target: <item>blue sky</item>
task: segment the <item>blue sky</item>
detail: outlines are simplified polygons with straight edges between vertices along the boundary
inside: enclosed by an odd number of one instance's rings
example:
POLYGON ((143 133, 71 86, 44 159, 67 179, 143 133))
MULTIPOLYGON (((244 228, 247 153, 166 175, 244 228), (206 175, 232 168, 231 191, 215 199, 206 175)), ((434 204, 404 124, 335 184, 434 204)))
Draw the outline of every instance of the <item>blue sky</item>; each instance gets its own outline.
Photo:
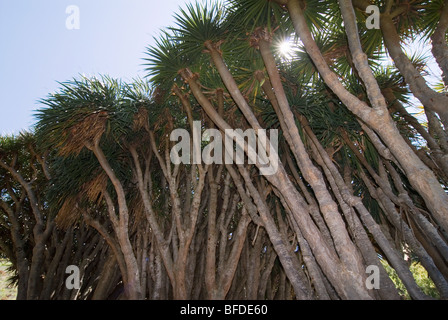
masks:
POLYGON ((38 100, 59 89, 58 81, 63 82, 81 74, 90 75, 106 74, 112 77, 129 81, 138 76, 144 77, 143 59, 146 46, 153 44, 153 37, 157 37, 161 29, 172 24, 174 13, 189 0, 69 0, 0 0, 0 134, 18 134, 21 130, 30 128, 34 124, 33 112, 40 107, 38 100), (68 30, 65 21, 72 15, 65 10, 70 4, 79 7, 79 29, 68 30))

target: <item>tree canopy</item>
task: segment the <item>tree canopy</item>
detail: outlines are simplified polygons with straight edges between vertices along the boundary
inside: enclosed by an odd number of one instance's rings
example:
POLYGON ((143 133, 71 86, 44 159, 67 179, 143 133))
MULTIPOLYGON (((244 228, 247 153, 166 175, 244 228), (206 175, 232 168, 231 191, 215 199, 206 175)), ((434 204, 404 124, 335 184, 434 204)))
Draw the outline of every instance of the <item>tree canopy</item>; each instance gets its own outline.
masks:
MULTIPOLYGON (((103 75, 90 78, 80 76, 60 84, 58 91, 42 98, 32 132, 0 138, 0 254, 12 261, 19 299, 395 299, 448 299, 448 97, 446 93, 448 1, 356 0, 227 0, 190 3, 174 14, 175 23, 162 31, 154 46, 149 46, 143 59, 148 77, 128 83, 103 75), (245 149, 245 163, 172 163, 172 148, 179 142, 170 136, 174 129, 184 129, 192 143, 197 122, 200 134, 235 129, 234 145, 221 150, 245 149), (244 145, 243 131, 254 130, 257 139, 272 128, 278 130, 278 165, 272 174, 263 174, 263 164, 250 162, 250 148, 244 145), (429 51, 441 70, 440 85, 434 88, 428 80, 429 51), (79 287, 67 286, 67 266, 76 266, 80 271, 79 287), (423 55, 408 55, 406 49, 418 39, 429 50, 423 55), (366 8, 373 3, 379 10, 379 16, 372 16, 366 8), (379 20, 379 29, 367 27, 367 19, 379 20), (416 272, 427 273, 424 280, 416 280, 416 272)), ((207 149, 207 141, 202 140, 199 153, 207 149)), ((265 137, 268 142, 276 138, 272 134, 265 137)))

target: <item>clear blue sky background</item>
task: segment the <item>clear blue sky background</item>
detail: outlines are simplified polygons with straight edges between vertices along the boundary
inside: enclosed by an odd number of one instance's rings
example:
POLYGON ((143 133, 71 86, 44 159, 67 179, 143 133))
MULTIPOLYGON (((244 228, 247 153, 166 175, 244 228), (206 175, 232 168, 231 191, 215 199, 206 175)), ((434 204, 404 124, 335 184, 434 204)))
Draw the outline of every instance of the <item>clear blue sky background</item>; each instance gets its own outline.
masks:
POLYGON ((112 77, 129 81, 138 76, 144 77, 143 59, 146 46, 153 44, 153 37, 157 37, 161 29, 172 24, 174 13, 189 0, 23 0, 0 0, 0 134, 18 134, 21 130, 30 128, 34 124, 33 112, 40 107, 38 100, 59 89, 58 81, 63 82, 81 74, 90 75, 106 74, 112 77), (70 30, 66 28, 66 20, 69 16, 65 9, 70 5, 76 5, 80 11, 80 30, 70 30))

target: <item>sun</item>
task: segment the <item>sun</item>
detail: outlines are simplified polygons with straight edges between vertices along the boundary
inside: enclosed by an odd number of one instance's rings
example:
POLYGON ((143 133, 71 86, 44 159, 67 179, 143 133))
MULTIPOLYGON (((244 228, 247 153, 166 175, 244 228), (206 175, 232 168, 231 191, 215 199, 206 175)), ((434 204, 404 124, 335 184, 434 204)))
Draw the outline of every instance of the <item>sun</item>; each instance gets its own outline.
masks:
POLYGON ((286 40, 282 42, 279 47, 280 51, 281 54, 287 56, 285 55, 290 55, 292 51, 292 47, 290 42, 287 40, 286 40))
POLYGON ((294 49, 293 50, 293 45, 290 39, 288 38, 278 43, 278 51, 281 56, 285 59, 291 59, 293 55, 294 49))

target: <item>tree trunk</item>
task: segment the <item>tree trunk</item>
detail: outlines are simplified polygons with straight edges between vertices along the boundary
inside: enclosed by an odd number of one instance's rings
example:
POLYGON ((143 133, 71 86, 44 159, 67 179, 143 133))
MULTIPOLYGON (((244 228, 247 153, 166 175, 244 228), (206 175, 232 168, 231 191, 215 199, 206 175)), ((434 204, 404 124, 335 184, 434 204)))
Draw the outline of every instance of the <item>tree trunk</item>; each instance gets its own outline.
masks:
POLYGON ((388 14, 381 14, 381 20, 380 24, 383 35, 385 45, 390 55, 400 72, 404 77, 412 92, 422 103, 424 107, 438 113, 445 127, 445 129, 448 128, 448 97, 431 89, 427 84, 425 80, 402 50, 400 43, 400 39, 395 27, 392 17, 388 14))
POLYGON ((448 1, 445 0, 443 6, 438 24, 436 29, 431 37, 432 43, 432 51, 433 55, 442 71, 442 77, 446 87, 448 84, 448 49, 446 41, 446 32, 448 28, 448 1))
MULTIPOLYGON (((266 179, 279 189, 280 193, 284 195, 287 203, 298 222, 306 239, 310 244, 317 259, 322 266, 323 270, 334 286, 338 288, 341 295, 348 299, 371 299, 368 294, 361 279, 358 279, 363 275, 358 275, 348 272, 336 256, 334 256, 327 246, 320 233, 309 216, 302 203, 298 200, 300 197, 285 172, 281 162, 279 162, 277 171, 274 175, 266 176, 266 179)), ((221 130, 230 129, 230 127, 218 114, 207 98, 203 94, 200 89, 192 72, 187 69, 183 69, 180 73, 184 80, 187 81, 194 95, 200 104, 209 116, 221 130)), ((244 151, 244 145, 240 146, 244 151)), ((287 252, 282 252, 283 256, 287 252)))
POLYGON ((130 243, 128 230, 129 226, 129 215, 125 192, 121 183, 115 174, 99 145, 99 138, 95 142, 93 147, 88 146, 93 152, 112 183, 117 194, 119 211, 119 217, 116 216, 114 206, 110 200, 108 204, 109 215, 116 234, 117 240, 123 255, 126 266, 126 275, 127 283, 124 284, 126 294, 129 299, 134 300, 142 299, 141 292, 140 274, 137 261, 131 243, 130 243))
MULTIPOLYGON (((413 187, 420 193, 435 219, 444 230, 448 230, 448 197, 442 188, 439 182, 432 171, 425 166, 403 139, 399 133, 393 121, 386 110, 382 108, 370 108, 367 104, 360 100, 345 89, 334 73, 330 70, 319 49, 314 41, 304 18, 302 10, 297 0, 288 0, 287 6, 295 29, 304 44, 307 51, 325 82, 347 107, 351 111, 360 118, 373 129, 382 139, 403 168, 413 187)), ((383 18, 381 24, 383 27, 383 18)))

